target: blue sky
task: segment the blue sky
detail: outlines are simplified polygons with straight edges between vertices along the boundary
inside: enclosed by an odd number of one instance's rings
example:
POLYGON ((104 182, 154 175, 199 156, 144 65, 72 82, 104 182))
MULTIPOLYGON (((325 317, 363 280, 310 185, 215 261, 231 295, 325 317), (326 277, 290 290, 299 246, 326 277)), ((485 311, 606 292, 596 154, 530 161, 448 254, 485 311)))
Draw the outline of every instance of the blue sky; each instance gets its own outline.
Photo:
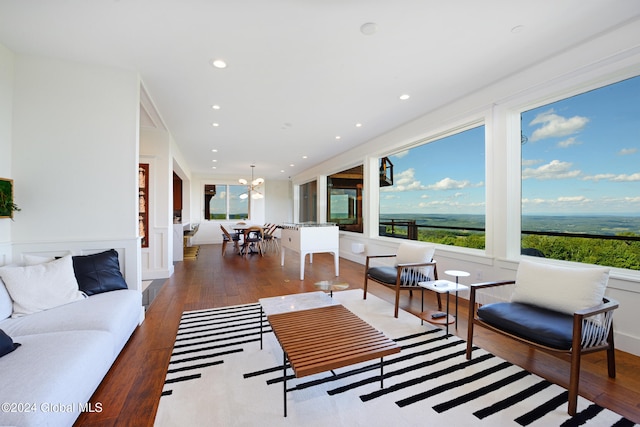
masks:
POLYGON ((394 166, 394 186, 381 188, 380 203, 380 213, 462 213, 485 214, 484 141, 484 125, 455 135, 450 136, 437 141, 395 154, 389 157, 394 166))
MULTIPOLYGON (((640 215, 640 76, 632 79, 534 109, 522 114, 522 130, 528 141, 522 146, 522 214, 578 215, 591 214, 640 215)), ((480 127, 390 156, 394 166, 394 186, 381 189, 380 205, 381 213, 452 213, 485 214, 485 187, 484 166, 484 127, 480 127)))
POLYGON ((562 214, 619 214, 640 215, 640 76, 625 81, 522 113, 522 130, 529 140, 522 146, 523 172, 522 196, 523 200, 523 213, 562 214))

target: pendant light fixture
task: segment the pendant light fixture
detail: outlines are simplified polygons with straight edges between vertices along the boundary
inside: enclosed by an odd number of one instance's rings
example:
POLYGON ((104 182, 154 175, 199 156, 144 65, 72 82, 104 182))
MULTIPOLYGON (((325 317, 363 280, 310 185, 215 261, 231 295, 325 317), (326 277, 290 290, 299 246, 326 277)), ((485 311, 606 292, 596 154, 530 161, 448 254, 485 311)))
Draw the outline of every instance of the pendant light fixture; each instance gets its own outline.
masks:
POLYGON ((243 185, 247 185, 248 187, 247 192, 242 194, 239 197, 242 199, 247 199, 250 195, 252 199, 260 199, 264 197, 262 193, 256 189, 265 182, 263 178, 254 178, 254 172, 255 164, 250 165, 251 169, 251 181, 249 182, 245 179, 239 179, 239 183, 243 185))

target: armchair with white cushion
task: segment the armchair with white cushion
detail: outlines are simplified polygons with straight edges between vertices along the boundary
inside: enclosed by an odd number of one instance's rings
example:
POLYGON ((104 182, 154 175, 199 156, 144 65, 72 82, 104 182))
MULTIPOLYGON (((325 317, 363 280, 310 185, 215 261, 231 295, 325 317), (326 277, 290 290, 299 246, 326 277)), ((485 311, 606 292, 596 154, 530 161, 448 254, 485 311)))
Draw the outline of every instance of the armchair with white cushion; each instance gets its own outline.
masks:
POLYGON ((609 378, 615 378, 615 353, 613 331, 613 313, 619 304, 612 299, 604 296, 608 281, 609 269, 598 267, 568 267, 522 260, 519 265, 515 280, 474 284, 470 286, 469 313, 466 358, 471 359, 475 326, 480 326, 547 352, 570 354, 568 397, 568 414, 576 415, 581 355, 597 351, 606 351, 609 378), (487 296, 487 292, 502 288, 512 288, 510 300, 478 304, 478 298, 487 296))
MULTIPOLYGON (((394 317, 398 318, 400 293, 401 290, 409 290, 411 296, 414 290, 421 290, 422 303, 424 307, 424 288, 418 285, 419 282, 429 281, 438 279, 436 263, 433 259, 435 247, 412 242, 402 242, 399 246, 396 254, 380 255, 371 255, 366 257, 364 285, 364 299, 366 299, 368 288, 368 281, 371 280, 395 290, 395 306, 394 317), (395 257, 395 265, 391 266, 387 265, 373 266, 375 260, 395 257)), ((438 310, 442 309, 440 294, 437 294, 438 310)))

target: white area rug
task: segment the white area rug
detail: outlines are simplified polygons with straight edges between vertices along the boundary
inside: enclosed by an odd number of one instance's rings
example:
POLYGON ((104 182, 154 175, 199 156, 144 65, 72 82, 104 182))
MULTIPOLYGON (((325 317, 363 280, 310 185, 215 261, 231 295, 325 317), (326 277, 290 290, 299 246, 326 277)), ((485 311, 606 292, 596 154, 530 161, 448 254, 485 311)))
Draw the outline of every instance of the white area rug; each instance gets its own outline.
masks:
POLYGON ((454 336, 446 336, 444 330, 421 324, 417 317, 402 311, 398 319, 393 318, 393 306, 371 294, 363 301, 361 289, 334 293, 334 297, 350 310, 402 346, 402 352, 384 359, 384 389, 380 388, 379 363, 368 362, 313 376, 287 379, 288 417, 283 417, 283 353, 265 318, 262 351, 260 347, 259 304, 184 312, 155 422, 156 426, 399 426, 559 426, 563 425, 616 426, 635 425, 627 420, 582 398, 578 402, 578 413, 574 418, 567 415, 567 391, 478 348, 469 362, 465 357, 466 342, 454 336))

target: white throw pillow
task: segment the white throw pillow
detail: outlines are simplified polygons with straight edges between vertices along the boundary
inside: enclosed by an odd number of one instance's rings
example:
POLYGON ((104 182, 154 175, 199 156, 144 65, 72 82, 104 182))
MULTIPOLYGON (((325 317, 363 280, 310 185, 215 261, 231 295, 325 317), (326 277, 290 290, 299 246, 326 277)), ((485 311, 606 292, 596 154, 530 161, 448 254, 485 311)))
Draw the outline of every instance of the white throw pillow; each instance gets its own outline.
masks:
POLYGON ((55 260, 55 257, 47 257, 35 255, 25 254, 23 254, 23 258, 24 264, 28 266, 32 265, 36 265, 46 263, 55 260))
MULTIPOLYGON (((396 264, 432 262, 435 251, 435 247, 426 245, 414 244, 415 243, 402 242, 398 248, 396 256, 396 264)), ((421 273, 432 280, 434 279, 432 272, 434 271, 432 265, 427 267, 423 267, 418 269, 421 273)))
POLYGON ((13 303, 11 298, 0 276, 0 320, 6 319, 11 316, 13 309, 12 310, 13 303))
POLYGON ((512 298, 512 302, 526 303, 568 314, 572 314, 576 311, 592 307, 601 303, 608 283, 609 269, 598 267, 566 267, 556 266, 523 260, 518 267, 515 288, 512 298))
POLYGON ((85 298, 84 294, 79 291, 73 268, 72 257, 69 255, 47 263, 30 266, 18 267, 6 267, 0 268, 0 275, 13 301, 13 312, 12 317, 18 317, 49 309, 85 298))

